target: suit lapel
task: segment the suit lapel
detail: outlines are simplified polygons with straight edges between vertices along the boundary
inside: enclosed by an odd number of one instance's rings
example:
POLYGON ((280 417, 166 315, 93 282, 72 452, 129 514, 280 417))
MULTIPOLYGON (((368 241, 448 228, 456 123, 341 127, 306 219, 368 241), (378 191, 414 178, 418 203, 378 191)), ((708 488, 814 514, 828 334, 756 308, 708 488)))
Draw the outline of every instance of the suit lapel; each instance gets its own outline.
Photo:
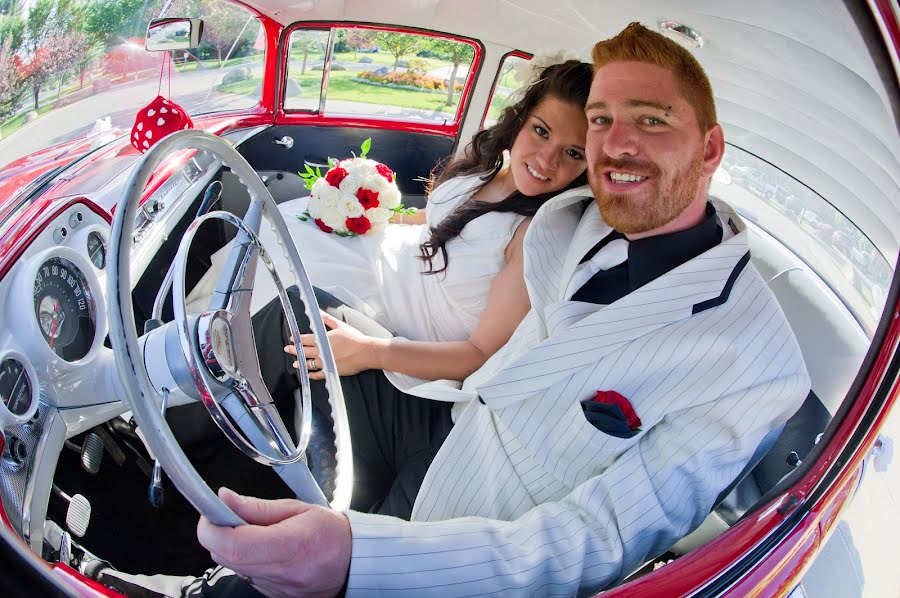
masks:
POLYGON ((546 339, 547 333, 543 320, 543 307, 559 299, 559 288, 564 287, 568 278, 564 273, 573 239, 573 230, 581 228, 582 206, 583 202, 592 198, 589 186, 584 186, 563 193, 546 202, 537 213, 527 231, 523 242, 524 252, 524 275, 531 305, 539 320, 538 337, 546 339))
MULTIPOLYGON (((714 201, 726 234, 722 243, 607 306, 557 300, 543 304, 538 312, 550 337, 544 335, 537 345, 511 362, 476 391, 492 409, 500 409, 546 388, 586 366, 597 363, 606 355, 638 337, 692 315, 695 305, 712 303, 715 298, 726 296, 736 276, 746 263, 747 246, 746 231, 734 234, 742 224, 728 207, 714 201)), ((570 276, 569 266, 575 259, 575 267, 583 254, 580 250, 588 243, 587 232, 596 229, 596 223, 584 225, 585 238, 579 237, 577 228, 570 250, 562 261, 564 270, 570 276), (580 251, 577 258, 570 257, 580 251)))
POLYGON ((592 203, 588 205, 572 236, 572 240, 563 263, 560 279, 561 283, 556 290, 555 301, 563 300, 565 291, 572 276, 584 256, 602 239, 612 232, 612 228, 604 222, 596 205, 592 203))

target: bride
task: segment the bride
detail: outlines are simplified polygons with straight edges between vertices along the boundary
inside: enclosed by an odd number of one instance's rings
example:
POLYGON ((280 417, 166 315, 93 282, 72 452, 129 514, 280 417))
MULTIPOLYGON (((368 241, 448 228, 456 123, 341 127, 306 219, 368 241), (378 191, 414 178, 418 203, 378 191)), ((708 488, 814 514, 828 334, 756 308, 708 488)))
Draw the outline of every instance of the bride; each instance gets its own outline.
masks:
MULTIPOLYGON (((350 238, 323 233, 310 222, 302 222, 296 217, 306 211, 307 197, 279 205, 313 284, 369 317, 393 334, 387 338, 367 335, 327 314, 323 314, 340 376, 348 376, 368 369, 383 370, 393 387, 409 394, 433 398, 443 385, 427 385, 428 380, 462 381, 505 343, 530 307, 523 276, 522 239, 532 216, 546 200, 565 189, 585 183, 584 147, 587 127, 584 109, 592 77, 591 65, 571 60, 544 68, 519 101, 504 110, 497 124, 476 134, 463 157, 450 163, 433 179, 423 222, 408 224, 420 214, 387 226, 383 233, 350 238)), ((302 352, 314 379, 324 379, 312 335, 302 335, 302 352)), ((280 309, 276 300, 254 318, 275 318, 266 312, 280 309)), ((266 300, 275 294, 260 289, 266 300)), ((284 349, 296 356, 294 345, 284 349)))

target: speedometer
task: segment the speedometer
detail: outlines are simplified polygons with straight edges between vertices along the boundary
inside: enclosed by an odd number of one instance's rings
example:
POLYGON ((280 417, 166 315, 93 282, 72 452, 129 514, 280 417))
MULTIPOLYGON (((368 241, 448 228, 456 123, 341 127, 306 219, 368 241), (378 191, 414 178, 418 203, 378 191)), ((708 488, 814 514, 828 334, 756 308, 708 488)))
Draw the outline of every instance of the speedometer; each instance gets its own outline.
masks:
POLYGON ((76 361, 84 357, 93 345, 96 329, 96 308, 93 293, 88 284, 83 273, 69 260, 58 257, 52 257, 44 262, 38 269, 34 282, 33 295, 35 316, 44 339, 52 351, 66 361, 76 361))

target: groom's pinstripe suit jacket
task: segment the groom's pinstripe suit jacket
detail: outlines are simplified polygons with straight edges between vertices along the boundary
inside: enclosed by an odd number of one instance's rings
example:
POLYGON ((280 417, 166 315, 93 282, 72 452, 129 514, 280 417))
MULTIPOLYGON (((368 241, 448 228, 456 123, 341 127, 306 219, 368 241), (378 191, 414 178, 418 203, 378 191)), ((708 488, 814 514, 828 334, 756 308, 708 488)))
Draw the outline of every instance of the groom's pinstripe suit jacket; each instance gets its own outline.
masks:
POLYGON ((564 289, 583 255, 610 230, 593 204, 583 209, 586 187, 552 199, 536 215, 525 238, 525 276, 533 307, 506 346, 466 381, 463 390, 482 399, 469 401, 429 470, 415 504, 412 524, 376 515, 351 513, 353 552, 348 589, 349 593, 475 595, 506 591, 524 595, 570 595, 597 591, 630 573, 650 555, 659 554, 705 519, 717 494, 739 473, 764 435, 798 409, 810 386, 799 347, 777 302, 748 259, 747 232, 731 208, 713 199, 725 236, 722 243, 608 306, 563 300, 564 289), (643 423, 641 434, 625 439, 608 436, 587 423, 579 404, 599 390, 616 390, 630 400, 643 423))

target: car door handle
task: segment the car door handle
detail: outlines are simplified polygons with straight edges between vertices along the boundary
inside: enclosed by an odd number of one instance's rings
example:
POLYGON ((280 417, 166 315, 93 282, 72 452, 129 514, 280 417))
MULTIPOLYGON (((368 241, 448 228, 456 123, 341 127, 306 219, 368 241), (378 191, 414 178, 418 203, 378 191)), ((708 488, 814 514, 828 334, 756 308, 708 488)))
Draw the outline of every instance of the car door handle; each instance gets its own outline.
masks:
POLYGON ((274 143, 282 146, 287 149, 291 149, 293 147, 294 141, 292 137, 286 135, 278 139, 274 139, 274 143))

